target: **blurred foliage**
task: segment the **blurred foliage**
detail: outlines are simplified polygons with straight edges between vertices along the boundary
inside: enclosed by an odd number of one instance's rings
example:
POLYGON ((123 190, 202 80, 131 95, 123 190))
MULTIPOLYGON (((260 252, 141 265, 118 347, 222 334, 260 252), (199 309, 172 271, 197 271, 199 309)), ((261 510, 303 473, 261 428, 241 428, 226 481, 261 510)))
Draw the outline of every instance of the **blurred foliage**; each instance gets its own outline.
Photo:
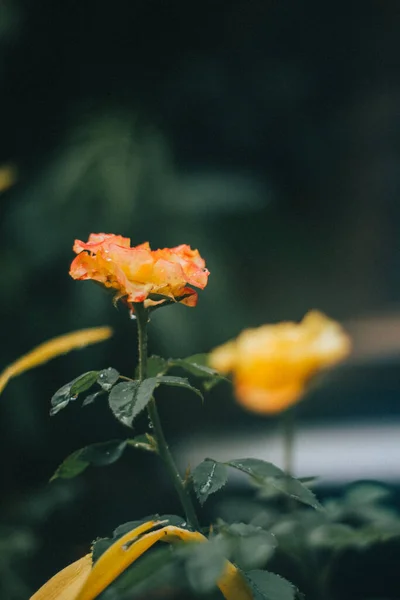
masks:
POLYGON ((242 495, 231 495, 214 506, 213 511, 229 522, 240 519, 273 534, 277 541, 275 552, 262 567, 282 575, 295 584, 308 600, 344 600, 391 599, 398 598, 399 585, 398 560, 400 549, 400 512, 393 507, 393 493, 388 487, 372 482, 361 482, 349 486, 343 493, 322 502, 324 510, 314 511, 297 506, 275 492, 270 493, 269 499, 252 500, 242 495))

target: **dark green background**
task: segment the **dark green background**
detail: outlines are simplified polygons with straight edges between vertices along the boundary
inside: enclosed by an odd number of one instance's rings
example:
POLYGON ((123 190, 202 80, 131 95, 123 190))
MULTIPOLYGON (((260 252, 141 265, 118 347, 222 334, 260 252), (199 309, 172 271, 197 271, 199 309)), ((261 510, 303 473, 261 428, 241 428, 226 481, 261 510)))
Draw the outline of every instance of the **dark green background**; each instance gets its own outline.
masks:
MULTIPOLYGON (((49 399, 56 389, 85 370, 114 366, 129 375, 135 364, 135 329, 122 307, 115 311, 107 294, 92 284, 72 281, 68 275, 73 240, 101 230, 130 236, 134 244, 149 240, 154 248, 187 243, 199 248, 212 274, 195 310, 178 306, 157 312, 150 326, 151 351, 179 357, 208 350, 249 326, 285 319, 299 319, 309 308, 319 308, 340 321, 397 307, 400 296, 400 108, 400 7, 396 1, 335 3, 253 0, 223 2, 99 1, 4 0, 0 6, 0 160, 18 165, 18 184, 0 197, 1 334, 0 364, 4 366, 37 344, 53 336, 84 327, 109 324, 117 331, 111 342, 71 354, 11 382, 0 399, 3 527, 33 528, 38 538, 31 560, 20 565, 29 586, 37 586, 55 570, 85 551, 89 540, 109 533, 115 525, 148 512, 178 510, 173 496, 157 473, 152 458, 129 455, 113 468, 92 470, 72 483, 45 484, 63 457, 81 446, 125 434, 103 406, 81 410, 76 404, 50 420, 49 399)), ((350 368, 301 407, 299 419, 399 418, 398 363, 396 357, 388 364, 350 368)), ((162 392, 161 408, 169 437, 208 431, 214 438, 221 431, 257 431, 269 423, 244 413, 233 403, 228 386, 211 393, 203 408, 181 392, 162 392)))

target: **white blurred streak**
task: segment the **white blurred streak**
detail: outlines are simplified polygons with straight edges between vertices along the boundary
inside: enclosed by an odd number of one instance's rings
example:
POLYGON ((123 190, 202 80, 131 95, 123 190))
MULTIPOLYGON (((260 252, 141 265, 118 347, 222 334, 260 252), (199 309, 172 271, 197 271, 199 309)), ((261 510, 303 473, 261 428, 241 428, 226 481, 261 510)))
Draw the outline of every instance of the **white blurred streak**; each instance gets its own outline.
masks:
POLYGON ((351 361, 358 362, 378 360, 400 356, 400 312, 393 312, 353 319, 345 323, 346 329, 352 337, 353 343, 353 349, 351 361))

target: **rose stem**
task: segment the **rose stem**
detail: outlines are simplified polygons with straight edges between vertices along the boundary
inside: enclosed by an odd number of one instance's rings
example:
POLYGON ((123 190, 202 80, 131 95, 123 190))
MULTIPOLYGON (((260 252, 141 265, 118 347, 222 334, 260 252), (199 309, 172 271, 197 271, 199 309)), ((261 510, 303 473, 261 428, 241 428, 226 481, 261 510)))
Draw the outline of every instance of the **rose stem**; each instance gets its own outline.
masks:
MULTIPOLYGON (((194 529, 199 529, 199 523, 189 493, 186 489, 169 448, 164 435, 160 419, 155 400, 152 398, 149 403, 147 408, 149 416, 153 426, 159 454, 164 463, 168 473, 173 483, 185 513, 188 524, 194 529)), ((134 303, 134 309, 138 327, 139 372, 139 380, 142 381, 147 377, 147 332, 148 312, 142 303, 134 303)))
POLYGON ((292 406, 289 410, 287 410, 283 416, 283 448, 284 456, 283 461, 284 469, 285 473, 289 476, 293 476, 293 466, 295 427, 295 412, 292 406))

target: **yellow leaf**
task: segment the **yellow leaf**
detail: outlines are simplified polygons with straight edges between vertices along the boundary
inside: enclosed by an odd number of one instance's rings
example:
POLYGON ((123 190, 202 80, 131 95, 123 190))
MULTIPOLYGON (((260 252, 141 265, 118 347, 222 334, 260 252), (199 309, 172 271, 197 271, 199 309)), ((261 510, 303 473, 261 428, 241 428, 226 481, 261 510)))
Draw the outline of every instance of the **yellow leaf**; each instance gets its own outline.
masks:
MULTIPOLYGON (((137 537, 161 523, 157 521, 148 521, 129 532, 118 540, 100 556, 90 573, 82 588, 74 600, 91 600, 95 598, 105 589, 133 562, 144 552, 146 548, 137 554, 135 550, 136 545, 135 541, 137 537)), ((144 539, 140 537, 139 541, 144 539)))
POLYGON ((33 595, 30 600, 74 600, 82 587, 92 569, 92 558, 90 553, 82 558, 66 567, 52 578, 33 595))
MULTIPOLYGON (((193 532, 173 526, 167 526, 154 531, 148 531, 163 523, 156 521, 149 521, 127 533, 104 552, 92 568, 88 567, 91 562, 91 554, 86 556, 57 574, 42 587, 30 600, 94 600, 129 566, 158 541, 172 543, 177 541, 207 543, 207 538, 198 532, 193 532)), ((225 569, 217 584, 226 600, 252 600, 252 594, 240 572, 228 559, 225 565, 225 569)))
POLYGON ((59 336, 41 344, 9 365, 0 375, 0 394, 11 378, 40 365, 51 359, 75 349, 84 347, 88 345, 106 340, 113 334, 112 329, 108 327, 98 327, 81 330, 60 336, 59 336))
MULTIPOLYGON (((129 566, 158 541, 173 542, 180 540, 187 542, 194 542, 207 543, 207 538, 198 532, 193 532, 173 526, 167 526, 157 530, 146 533, 128 546, 126 545, 136 538, 141 533, 161 523, 151 521, 141 526, 142 532, 137 528, 117 541, 105 552, 95 564, 82 589, 74 600, 93 600, 129 566)), ((252 595, 241 574, 232 563, 226 560, 226 566, 223 574, 217 584, 224 597, 228 600, 252 600, 252 595)))

